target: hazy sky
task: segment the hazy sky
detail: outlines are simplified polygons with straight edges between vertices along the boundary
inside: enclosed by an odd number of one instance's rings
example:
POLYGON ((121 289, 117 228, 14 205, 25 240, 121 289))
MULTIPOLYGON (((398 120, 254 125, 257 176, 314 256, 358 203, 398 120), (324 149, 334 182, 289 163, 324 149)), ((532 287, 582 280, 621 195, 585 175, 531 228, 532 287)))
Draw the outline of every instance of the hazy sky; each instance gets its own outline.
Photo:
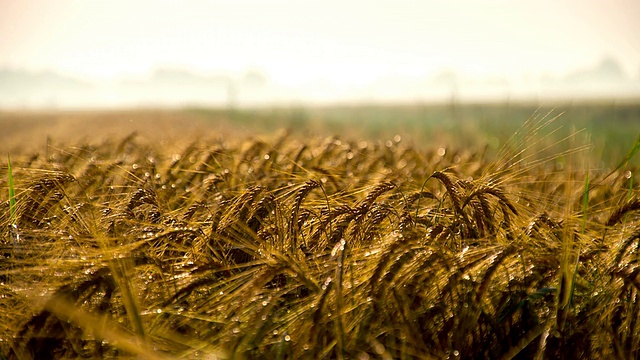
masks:
POLYGON ((274 82, 293 86, 316 80, 344 84, 360 85, 381 77, 406 76, 430 76, 444 70, 453 70, 465 75, 521 77, 547 75, 560 76, 574 70, 592 67, 606 55, 617 59, 630 76, 637 77, 640 72, 640 0, 572 0, 438 1, 432 0, 398 1, 323 0, 263 1, 235 0, 208 1, 198 0, 172 1, 154 0, 130 1, 54 0, 0 0, 0 67, 52 70, 75 76, 105 79, 128 75, 143 75, 161 67, 186 68, 206 73, 239 73, 253 69, 262 71, 274 82))

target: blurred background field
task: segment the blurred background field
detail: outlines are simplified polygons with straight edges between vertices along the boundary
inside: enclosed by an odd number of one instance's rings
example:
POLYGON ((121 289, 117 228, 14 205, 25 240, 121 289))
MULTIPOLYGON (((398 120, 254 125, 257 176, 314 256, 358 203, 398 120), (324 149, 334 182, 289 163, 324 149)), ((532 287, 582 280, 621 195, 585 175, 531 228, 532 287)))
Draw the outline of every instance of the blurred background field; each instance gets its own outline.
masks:
MULTIPOLYGON (((549 138, 537 145, 539 149, 577 132, 572 141, 573 146, 591 144, 588 154, 594 168, 604 168, 620 161, 633 145, 640 131, 640 101, 590 101, 586 102, 537 104, 533 103, 492 103, 397 105, 371 105, 253 108, 235 109, 219 108, 149 109, 85 111, 0 111, 0 125, 4 129, 0 138, 0 151, 15 154, 26 151, 44 151, 47 145, 63 144, 70 146, 84 141, 94 143, 113 137, 121 137, 137 131, 138 136, 172 145, 198 138, 217 138, 234 137, 238 139, 260 136, 276 136, 280 130, 300 136, 336 136, 351 139, 374 139, 384 142, 397 136, 422 147, 453 147, 474 152, 483 148, 488 155, 495 154, 520 127, 529 119, 546 117, 550 119, 556 117, 551 127, 554 131, 549 138)), ((548 152, 559 151, 559 147, 552 147, 548 152)))
POLYGON ((353 0, 316 3, 289 1, 190 1, 184 5, 169 1, 140 0, 133 3, 15 0, 0 0, 0 108, 16 110, 213 107, 217 108, 282 107, 369 104, 473 103, 478 102, 509 103, 527 102, 534 103, 614 100, 631 101, 640 98, 640 5, 635 0, 618 0, 605 4, 597 0, 537 1, 484 0, 471 2, 434 0, 372 1, 353 0))

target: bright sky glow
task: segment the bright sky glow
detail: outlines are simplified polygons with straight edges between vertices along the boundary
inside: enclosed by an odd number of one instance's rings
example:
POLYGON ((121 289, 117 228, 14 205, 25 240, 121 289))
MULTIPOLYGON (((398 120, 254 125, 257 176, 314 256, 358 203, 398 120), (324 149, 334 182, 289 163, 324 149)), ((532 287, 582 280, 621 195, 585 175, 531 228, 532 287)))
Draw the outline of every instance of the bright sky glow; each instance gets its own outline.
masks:
POLYGON ((328 82, 346 87, 366 84, 381 78, 433 76, 445 69, 470 76, 520 78, 548 75, 558 76, 592 66, 606 56, 615 58, 631 78, 640 76, 640 1, 634 0, 493 0, 459 1, 454 0, 376 1, 303 0, 277 1, 224 0, 218 1, 191 0, 181 1, 155 0, 118 1, 80 0, 0 0, 0 67, 34 70, 52 70, 68 75, 93 79, 106 80, 128 76, 142 76, 162 67, 189 69, 206 74, 239 73, 254 69, 262 72, 273 82, 289 86, 302 86, 311 82, 328 82))

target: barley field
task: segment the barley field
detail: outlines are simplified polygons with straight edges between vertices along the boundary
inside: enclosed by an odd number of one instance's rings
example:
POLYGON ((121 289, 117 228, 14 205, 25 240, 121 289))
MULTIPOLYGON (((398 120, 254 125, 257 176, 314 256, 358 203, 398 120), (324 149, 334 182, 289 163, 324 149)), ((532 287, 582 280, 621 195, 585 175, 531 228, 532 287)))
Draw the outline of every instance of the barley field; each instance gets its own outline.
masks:
POLYGON ((0 359, 83 358, 202 359, 632 359, 640 357, 640 210, 637 151, 640 147, 640 105, 576 104, 549 108, 522 105, 494 106, 355 107, 265 110, 141 110, 101 112, 1 113, 0 207, 0 359))

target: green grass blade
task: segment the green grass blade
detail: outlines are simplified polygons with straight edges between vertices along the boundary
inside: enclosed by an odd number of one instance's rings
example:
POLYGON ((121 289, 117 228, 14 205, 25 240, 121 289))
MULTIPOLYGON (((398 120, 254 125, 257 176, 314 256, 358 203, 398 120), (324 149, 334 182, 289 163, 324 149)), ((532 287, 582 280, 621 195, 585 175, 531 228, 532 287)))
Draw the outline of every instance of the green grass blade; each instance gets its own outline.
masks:
POLYGON ((590 182, 589 173, 589 169, 587 169, 586 177, 585 179, 584 192, 582 202, 582 233, 584 234, 586 226, 589 197, 589 186, 590 182))

